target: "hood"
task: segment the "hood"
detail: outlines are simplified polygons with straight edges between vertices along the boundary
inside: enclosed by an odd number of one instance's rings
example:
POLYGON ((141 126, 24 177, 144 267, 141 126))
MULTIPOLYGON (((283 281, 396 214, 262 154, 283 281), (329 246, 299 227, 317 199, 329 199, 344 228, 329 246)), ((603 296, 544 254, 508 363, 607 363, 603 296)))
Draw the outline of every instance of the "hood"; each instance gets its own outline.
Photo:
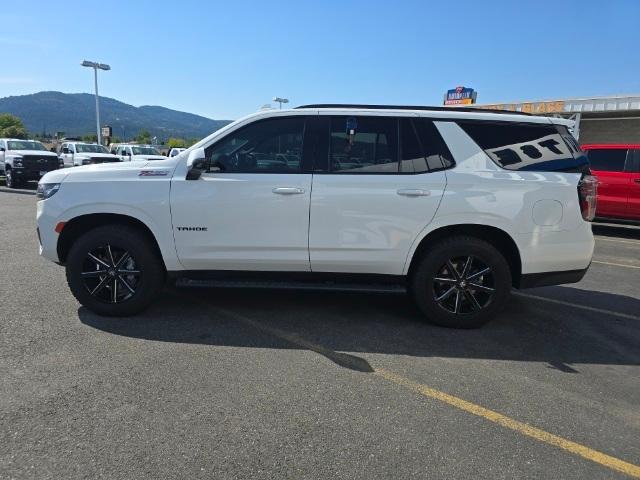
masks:
POLYGON ((58 157, 57 154, 49 151, 35 150, 10 150, 4 153, 11 155, 19 155, 23 156, 30 155, 45 157, 45 156, 50 157, 58 157))
POLYGON ((90 158, 105 158, 118 159, 119 161, 119 157, 113 154, 107 153, 97 153, 87 152, 83 152, 81 153, 77 153, 73 156, 85 157, 90 158))
POLYGON ((134 155, 131 157, 132 161, 145 160, 150 161, 165 160, 168 158, 167 157, 160 155, 134 155))

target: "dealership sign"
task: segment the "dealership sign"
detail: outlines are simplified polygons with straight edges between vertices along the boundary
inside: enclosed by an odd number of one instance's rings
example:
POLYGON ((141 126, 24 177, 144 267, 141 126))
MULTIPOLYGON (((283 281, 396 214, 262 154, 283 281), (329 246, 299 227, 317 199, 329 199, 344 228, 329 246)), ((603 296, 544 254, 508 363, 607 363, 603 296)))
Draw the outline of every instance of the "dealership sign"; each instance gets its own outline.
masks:
POLYGON ((468 105, 476 103, 477 92, 474 89, 460 86, 453 89, 448 90, 445 96, 444 101, 444 105, 468 105))

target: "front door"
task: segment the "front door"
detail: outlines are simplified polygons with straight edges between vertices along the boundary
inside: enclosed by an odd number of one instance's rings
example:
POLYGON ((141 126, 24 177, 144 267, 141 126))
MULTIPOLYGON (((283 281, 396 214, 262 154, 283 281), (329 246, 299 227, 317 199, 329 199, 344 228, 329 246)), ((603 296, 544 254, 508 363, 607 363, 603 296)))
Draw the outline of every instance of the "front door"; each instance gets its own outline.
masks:
POLYGON ((309 271, 308 241, 309 209, 311 189, 311 174, 306 168, 303 160, 305 116, 296 115, 289 117, 278 117, 257 121, 230 133, 205 149, 209 168, 198 180, 172 179, 171 198, 172 222, 177 253, 182 264, 187 270, 252 270, 275 271, 309 271))
POLYGON ((627 218, 635 220, 640 220, 640 148, 630 149, 629 158, 631 161, 628 162, 629 170, 629 193, 627 205, 627 218))
POLYGON ((401 275, 412 243, 434 216, 445 188, 446 179, 440 154, 442 141, 432 122, 423 118, 397 118, 390 116, 334 116, 326 119, 326 142, 321 142, 319 172, 314 174, 310 218, 310 237, 309 242, 311 266, 313 272, 339 272, 401 275))

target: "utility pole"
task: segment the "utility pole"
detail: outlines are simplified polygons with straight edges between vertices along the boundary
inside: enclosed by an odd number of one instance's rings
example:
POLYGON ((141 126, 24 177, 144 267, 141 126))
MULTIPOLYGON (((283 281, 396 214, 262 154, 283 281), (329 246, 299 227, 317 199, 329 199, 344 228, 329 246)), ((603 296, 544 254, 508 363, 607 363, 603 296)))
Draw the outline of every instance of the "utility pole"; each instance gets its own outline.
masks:
POLYGON ((98 82, 98 78, 97 71, 98 69, 107 71, 111 69, 110 65, 84 60, 80 65, 84 67, 89 67, 94 69, 94 79, 95 93, 96 113, 96 117, 97 139, 99 145, 102 145, 102 140, 100 122, 99 105, 98 82))

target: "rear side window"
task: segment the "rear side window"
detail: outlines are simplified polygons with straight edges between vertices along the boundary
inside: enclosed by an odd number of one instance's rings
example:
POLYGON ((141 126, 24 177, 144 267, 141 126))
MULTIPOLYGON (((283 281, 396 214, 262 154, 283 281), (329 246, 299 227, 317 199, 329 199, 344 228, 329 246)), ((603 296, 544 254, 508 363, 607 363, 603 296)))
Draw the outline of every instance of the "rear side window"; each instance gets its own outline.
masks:
POLYGON ((399 169, 398 154, 397 119, 389 117, 332 117, 331 122, 329 149, 329 169, 335 173, 397 173, 399 169))
POLYGON ((628 149, 589 149, 587 153, 590 166, 593 170, 602 171, 621 172, 625 170, 625 166, 628 149))
POLYGON ((460 121, 459 125, 487 154, 493 161, 501 167, 510 170, 546 171, 581 171, 587 164, 587 159, 580 150, 576 150, 575 145, 567 143, 564 137, 569 135, 565 127, 547 124, 533 124, 498 122, 470 122, 460 121))
POLYGON ((450 168, 454 166, 454 160, 446 144, 440 135, 432 120, 425 118, 418 118, 413 121, 424 152, 424 157, 420 163, 416 168, 416 172, 435 171, 450 168))

